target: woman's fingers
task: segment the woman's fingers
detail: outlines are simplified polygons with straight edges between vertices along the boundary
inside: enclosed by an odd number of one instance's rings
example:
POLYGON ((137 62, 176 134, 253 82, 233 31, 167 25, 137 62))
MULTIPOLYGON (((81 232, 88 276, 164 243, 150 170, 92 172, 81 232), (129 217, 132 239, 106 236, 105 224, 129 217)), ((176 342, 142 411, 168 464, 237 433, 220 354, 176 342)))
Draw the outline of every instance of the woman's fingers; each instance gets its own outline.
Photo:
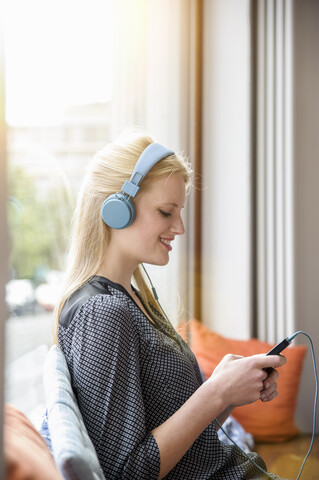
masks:
POLYGON ((278 371, 274 369, 273 369, 271 373, 272 374, 267 375, 267 376, 263 383, 263 388, 260 393, 260 399, 263 401, 269 401, 274 399, 278 394, 277 389, 277 385, 276 380, 278 379, 279 375, 278 371))
POLYGON ((276 388, 272 393, 269 394, 269 395, 264 392, 265 393, 261 393, 260 398, 263 402, 267 402, 272 400, 278 396, 278 392, 276 388))
POLYGON ((215 370, 211 378, 219 385, 218 389, 221 393, 227 405, 238 406, 254 402, 259 399, 263 401, 272 401, 277 395, 277 384, 278 372, 273 367, 278 367, 286 363, 285 357, 276 355, 275 356, 257 355, 250 357, 243 357, 231 354, 225 356, 215 370), (269 373, 264 369, 272 367, 271 373, 269 373))

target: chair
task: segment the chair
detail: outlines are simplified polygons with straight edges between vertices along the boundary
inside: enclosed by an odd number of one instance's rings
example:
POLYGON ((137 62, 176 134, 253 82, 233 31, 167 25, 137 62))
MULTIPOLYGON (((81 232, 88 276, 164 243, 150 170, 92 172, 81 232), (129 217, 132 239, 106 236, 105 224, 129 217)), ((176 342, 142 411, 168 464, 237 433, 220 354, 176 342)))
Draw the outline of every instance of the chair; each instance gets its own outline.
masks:
POLYGON ((50 434, 53 456, 57 466, 64 480, 106 480, 104 476, 97 457, 96 452, 87 432, 76 398, 72 389, 70 373, 63 353, 58 345, 53 345, 48 352, 44 369, 44 383, 47 405, 48 425, 50 434))

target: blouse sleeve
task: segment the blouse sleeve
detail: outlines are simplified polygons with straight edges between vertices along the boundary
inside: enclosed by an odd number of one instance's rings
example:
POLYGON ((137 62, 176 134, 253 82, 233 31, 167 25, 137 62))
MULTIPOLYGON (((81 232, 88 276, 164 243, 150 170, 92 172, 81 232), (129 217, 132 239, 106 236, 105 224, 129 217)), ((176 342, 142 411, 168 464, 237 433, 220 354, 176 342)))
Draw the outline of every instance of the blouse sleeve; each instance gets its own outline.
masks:
POLYGON ((160 456, 157 444, 152 434, 146 431, 145 422, 145 413, 140 381, 139 354, 139 338, 138 333, 127 309, 114 296, 100 295, 91 298, 81 307, 74 320, 75 329, 69 334, 73 337, 66 341, 67 331, 63 334, 64 340, 62 347, 70 342, 68 357, 75 390, 86 427, 96 449, 98 457, 106 478, 150 480, 158 478, 160 467, 160 456))

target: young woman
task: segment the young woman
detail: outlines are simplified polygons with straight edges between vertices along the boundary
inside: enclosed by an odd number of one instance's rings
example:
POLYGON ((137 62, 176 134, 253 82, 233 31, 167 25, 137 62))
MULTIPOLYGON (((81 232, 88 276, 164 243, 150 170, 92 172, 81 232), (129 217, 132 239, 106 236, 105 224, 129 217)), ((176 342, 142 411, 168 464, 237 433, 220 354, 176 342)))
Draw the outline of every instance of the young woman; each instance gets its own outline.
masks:
MULTIPOLYGON (((285 357, 260 355, 244 358, 227 354, 207 381, 203 383, 195 357, 163 314, 142 274, 141 263, 166 265, 174 249, 174 239, 185 232, 181 214, 191 180, 190 167, 185 159, 161 146, 145 135, 134 134, 108 145, 93 158, 81 190, 75 212, 69 262, 64 293, 56 313, 57 322, 56 339, 65 355, 71 374, 74 390, 87 428, 106 478, 111 479, 213 479, 254 479, 267 478, 235 447, 226 445, 219 441, 214 420, 224 421, 234 407, 261 400, 270 401, 277 395, 276 382, 278 374, 276 370, 267 376, 264 368, 281 366, 285 361, 285 357)), ((249 455, 261 468, 266 468, 261 458, 253 453, 249 455)))

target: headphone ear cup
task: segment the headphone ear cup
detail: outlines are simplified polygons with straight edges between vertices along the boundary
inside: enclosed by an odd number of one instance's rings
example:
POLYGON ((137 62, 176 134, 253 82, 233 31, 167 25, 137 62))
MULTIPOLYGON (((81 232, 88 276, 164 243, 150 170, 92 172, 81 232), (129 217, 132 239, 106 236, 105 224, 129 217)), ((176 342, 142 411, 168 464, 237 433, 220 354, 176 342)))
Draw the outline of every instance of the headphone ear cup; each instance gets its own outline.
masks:
POLYGON ((101 209, 101 214, 104 221, 107 225, 113 228, 118 229, 122 229, 128 227, 134 221, 136 213, 134 204, 128 196, 120 192, 118 192, 108 197, 103 203, 101 209))

